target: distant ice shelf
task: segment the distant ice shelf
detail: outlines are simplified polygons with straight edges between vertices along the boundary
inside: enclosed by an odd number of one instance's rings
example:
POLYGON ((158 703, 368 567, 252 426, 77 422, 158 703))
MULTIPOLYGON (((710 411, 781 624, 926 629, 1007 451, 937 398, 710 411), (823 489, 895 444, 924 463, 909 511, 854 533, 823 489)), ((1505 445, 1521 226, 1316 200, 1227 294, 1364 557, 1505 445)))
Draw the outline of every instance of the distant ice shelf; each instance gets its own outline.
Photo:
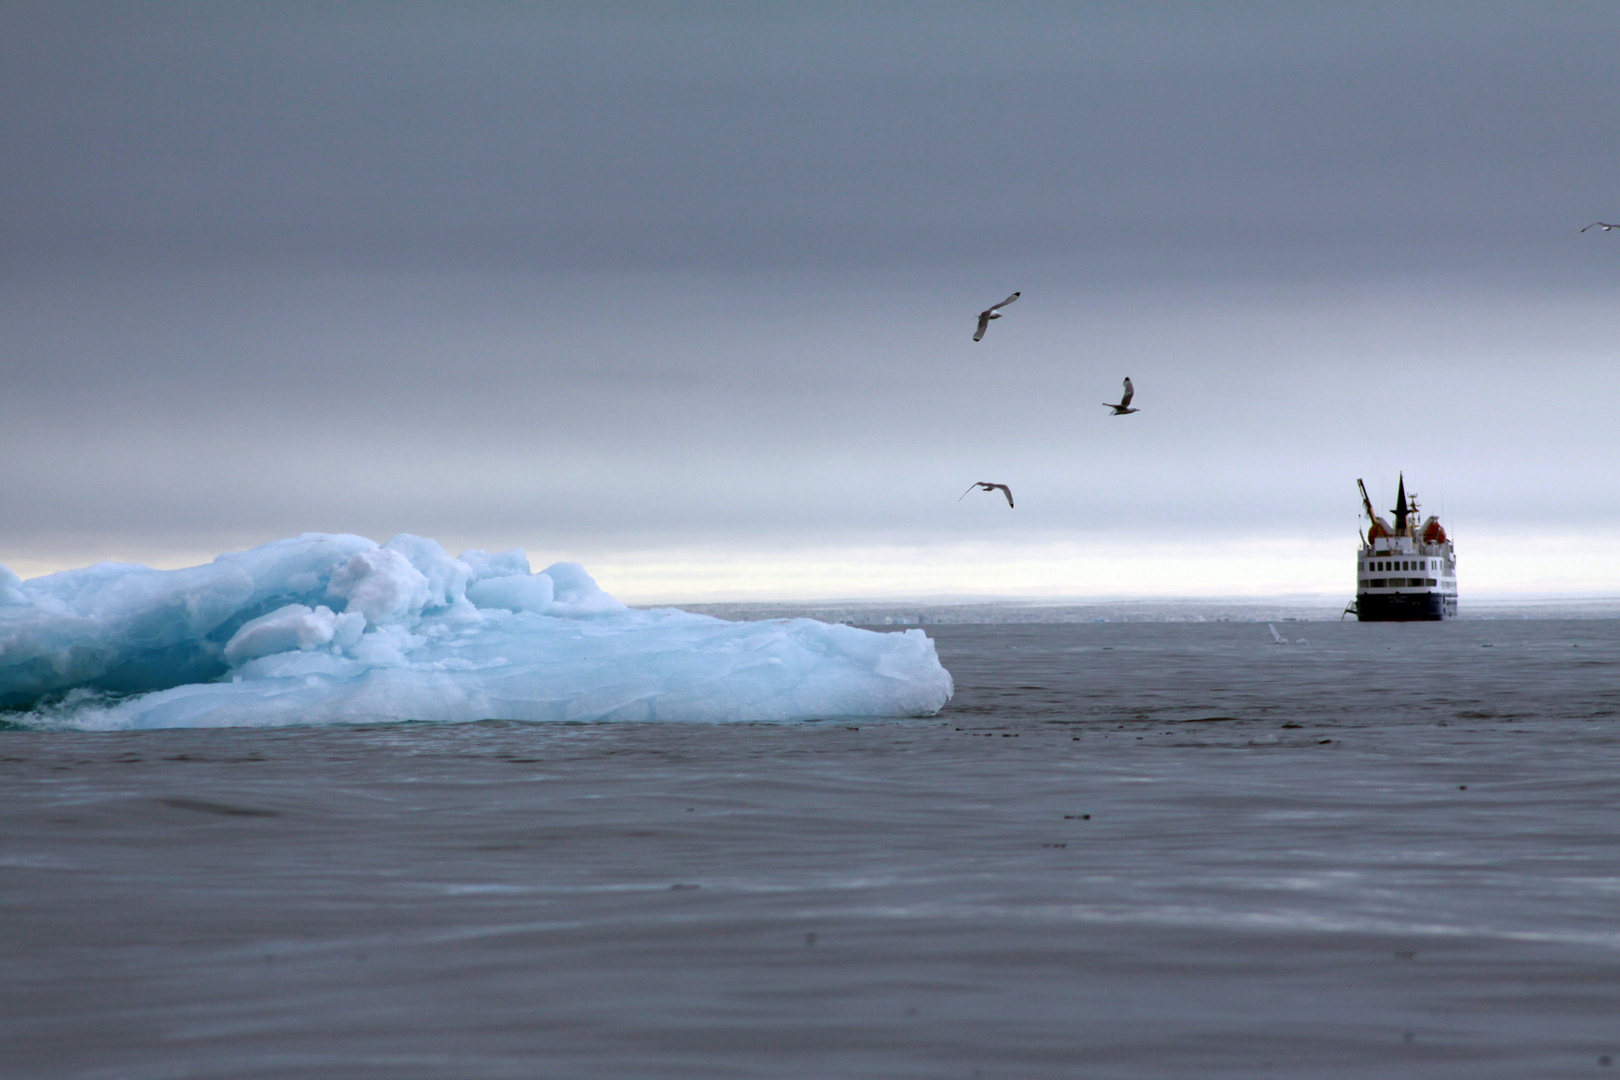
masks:
POLYGON ((529 721, 774 721, 931 715, 948 702, 954 687, 925 632, 879 633, 801 618, 739 623, 673 609, 633 611, 603 591, 578 563, 559 563, 532 574, 524 551, 469 551, 454 559, 435 541, 403 534, 382 545, 354 535, 312 533, 221 556, 207 565, 172 571, 109 562, 24 581, 0 565, 0 716, 24 726, 108 730, 180 727, 268 726, 414 720, 452 722, 497 718, 529 721))

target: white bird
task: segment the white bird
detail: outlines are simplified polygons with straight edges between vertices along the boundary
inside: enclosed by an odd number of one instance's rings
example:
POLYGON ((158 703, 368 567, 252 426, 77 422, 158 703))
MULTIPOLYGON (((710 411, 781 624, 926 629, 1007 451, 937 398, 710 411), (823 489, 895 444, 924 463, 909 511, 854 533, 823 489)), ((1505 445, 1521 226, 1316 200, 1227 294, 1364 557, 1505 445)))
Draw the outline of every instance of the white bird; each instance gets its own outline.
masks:
POLYGON ((1579 231, 1583 233, 1594 227, 1599 227, 1605 232, 1620 228, 1620 225, 1598 221, 1584 227, 1579 231))
POLYGON ((960 496, 958 501, 962 501, 966 494, 970 493, 976 488, 989 492, 990 491, 1000 490, 1005 496, 1010 508, 1014 507, 1014 501, 1009 485, 986 482, 976 482, 960 496))
POLYGON ((1112 415, 1124 415, 1141 411, 1137 409, 1128 407, 1134 395, 1134 388, 1130 378, 1126 377, 1123 381, 1123 393, 1122 400, 1118 403, 1102 403, 1113 410, 1112 415))
POLYGON ((1290 644, 1287 638, 1282 635, 1278 632, 1273 624, 1268 623, 1268 628, 1272 635, 1275 644, 1284 645, 1290 644))
POLYGON ((975 342, 980 341, 983 337, 990 321, 1002 317, 1000 309, 1016 301, 1021 296, 1021 291, 1016 291, 999 303, 992 306, 979 314, 977 328, 973 338, 975 342))

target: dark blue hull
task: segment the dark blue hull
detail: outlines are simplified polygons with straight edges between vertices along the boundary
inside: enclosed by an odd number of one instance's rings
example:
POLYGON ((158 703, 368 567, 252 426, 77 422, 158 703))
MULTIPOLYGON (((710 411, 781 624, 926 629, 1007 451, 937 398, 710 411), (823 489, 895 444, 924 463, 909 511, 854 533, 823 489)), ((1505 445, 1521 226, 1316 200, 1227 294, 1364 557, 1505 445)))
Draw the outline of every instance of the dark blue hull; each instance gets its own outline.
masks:
POLYGON ((1446 594, 1431 592, 1359 593, 1356 602, 1356 613, 1359 621, 1438 621, 1456 616, 1456 597, 1446 594))

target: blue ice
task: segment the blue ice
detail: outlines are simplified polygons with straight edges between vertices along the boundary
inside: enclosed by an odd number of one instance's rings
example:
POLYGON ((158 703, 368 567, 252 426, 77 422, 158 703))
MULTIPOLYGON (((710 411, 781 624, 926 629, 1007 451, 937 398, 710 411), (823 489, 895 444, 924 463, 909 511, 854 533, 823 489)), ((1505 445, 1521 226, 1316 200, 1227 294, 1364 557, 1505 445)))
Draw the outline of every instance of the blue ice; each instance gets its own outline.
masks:
POLYGON ((452 559, 436 541, 403 534, 382 545, 354 535, 307 534, 220 557, 208 565, 166 572, 124 563, 105 563, 23 581, 0 565, 0 705, 22 724, 100 729, 249 726, 414 720, 450 722, 494 718, 529 720, 769 721, 931 715, 951 697, 953 684, 923 631, 883 634, 803 619, 737 623, 673 609, 632 610, 603 591, 578 563, 559 563, 533 574, 523 551, 470 551, 452 559))

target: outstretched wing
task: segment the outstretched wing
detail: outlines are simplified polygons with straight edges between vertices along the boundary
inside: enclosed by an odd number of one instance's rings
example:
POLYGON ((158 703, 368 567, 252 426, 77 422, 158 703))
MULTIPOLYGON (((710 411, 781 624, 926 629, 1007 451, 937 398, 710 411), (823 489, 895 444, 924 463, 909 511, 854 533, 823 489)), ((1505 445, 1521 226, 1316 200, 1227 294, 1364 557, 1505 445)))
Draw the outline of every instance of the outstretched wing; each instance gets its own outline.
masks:
POLYGON ((1010 508, 1014 507, 1013 497, 1009 486, 1004 484, 996 484, 991 486, 1000 490, 1004 493, 1010 508))
POLYGON ((978 482, 973 484, 960 496, 958 501, 962 501, 967 493, 970 493, 981 486, 978 482))
POLYGON ((1021 296, 1021 291, 1016 291, 1002 301, 992 306, 989 310, 996 311, 1016 301, 1021 296))
POLYGON ((973 336, 973 340, 976 342, 981 340, 985 333, 989 322, 992 309, 984 311, 979 315, 977 327, 976 331, 973 336))
POLYGON ((1121 408, 1128 407, 1134 395, 1134 388, 1129 376, 1123 380, 1124 393, 1120 405, 1121 408))

